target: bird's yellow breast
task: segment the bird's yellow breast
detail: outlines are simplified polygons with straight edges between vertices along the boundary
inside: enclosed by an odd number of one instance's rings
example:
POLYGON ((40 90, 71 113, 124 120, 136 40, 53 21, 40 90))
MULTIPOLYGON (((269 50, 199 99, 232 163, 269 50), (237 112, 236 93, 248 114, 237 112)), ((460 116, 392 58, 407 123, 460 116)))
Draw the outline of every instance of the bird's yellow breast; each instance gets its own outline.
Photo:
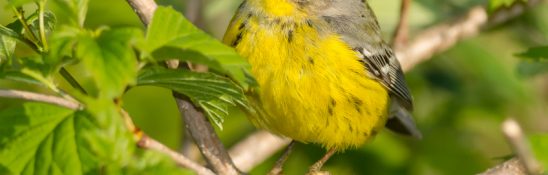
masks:
POLYGON ((262 105, 263 111, 268 115, 254 116, 250 119, 258 126, 279 134, 304 142, 318 143, 327 148, 333 148, 340 150, 361 145, 377 132, 385 124, 389 99, 387 90, 378 82, 368 77, 364 66, 359 62, 356 53, 333 32, 326 28, 321 20, 312 18, 280 17, 259 17, 251 14, 242 14, 234 18, 224 38, 225 43, 233 46, 243 57, 247 58, 252 67, 252 73, 260 86, 260 90, 255 98, 262 105))

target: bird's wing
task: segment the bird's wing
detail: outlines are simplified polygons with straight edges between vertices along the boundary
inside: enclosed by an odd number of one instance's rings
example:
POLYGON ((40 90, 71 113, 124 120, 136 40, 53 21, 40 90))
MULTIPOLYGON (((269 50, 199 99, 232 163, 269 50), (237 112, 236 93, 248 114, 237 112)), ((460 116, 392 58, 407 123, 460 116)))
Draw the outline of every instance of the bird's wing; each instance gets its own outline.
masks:
POLYGON ((330 0, 331 4, 326 8, 317 13, 350 47, 354 49, 367 70, 367 75, 377 80, 388 89, 393 99, 396 103, 391 112, 392 116, 386 126, 397 132, 416 136, 420 135, 408 111, 412 111, 413 107, 412 98, 409 91, 400 65, 391 48, 383 41, 379 25, 372 11, 366 1, 362 0, 330 0), (405 108, 405 112, 401 112, 401 107, 405 108))

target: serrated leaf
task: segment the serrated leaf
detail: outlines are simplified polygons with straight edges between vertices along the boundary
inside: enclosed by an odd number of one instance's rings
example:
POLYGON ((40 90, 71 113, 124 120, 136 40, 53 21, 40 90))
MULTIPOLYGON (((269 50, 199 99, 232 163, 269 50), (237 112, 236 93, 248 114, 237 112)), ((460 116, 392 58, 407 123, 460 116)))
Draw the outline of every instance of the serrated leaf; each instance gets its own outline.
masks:
POLYGON ((246 98, 241 89, 229 79, 217 75, 212 73, 199 73, 186 70, 172 70, 157 68, 149 68, 143 70, 139 76, 138 81, 138 85, 146 85, 157 86, 167 88, 187 96, 191 99, 193 103, 199 105, 215 124, 222 128, 222 123, 224 119, 228 114, 228 106, 240 106, 246 109, 250 109, 246 98))
POLYGON ((115 29, 102 31, 98 36, 93 36, 90 34, 79 37, 76 52, 77 57, 82 59, 85 69, 85 73, 91 75, 92 80, 99 91, 94 94, 93 95, 110 99, 120 96, 124 91, 127 85, 134 83, 137 73, 137 60, 131 46, 132 39, 140 36, 140 30, 132 28, 128 28, 126 29, 115 29))
POLYGON ((246 60, 241 57, 231 48, 223 44, 219 41, 210 36, 196 27, 179 13, 168 7, 158 7, 155 13, 151 23, 148 27, 147 34, 145 41, 141 43, 140 47, 145 55, 160 56, 157 61, 163 61, 169 56, 174 56, 173 59, 177 59, 193 61, 197 63, 204 64, 221 73, 226 74, 235 80, 246 89, 253 85, 254 80, 246 74, 250 66, 246 60), (162 54, 158 54, 158 49, 168 46, 171 51, 161 50, 162 54), (198 56, 194 58, 189 58, 189 56, 198 56), (206 59, 199 61, 196 59, 206 59))
POLYGON ((26 169, 33 168, 25 171, 34 174, 47 174, 53 168, 53 164, 65 165, 67 166, 57 166, 57 171, 67 174, 82 174, 79 164, 74 139, 73 140, 74 128, 70 124, 72 120, 73 111, 59 107, 49 105, 33 103, 28 103, 21 107, 0 111, 0 158, 0 164, 8 169, 12 174, 19 174, 26 169), (52 144, 58 146, 53 149, 52 144))
MULTIPOLYGON (((47 34, 51 33, 54 29, 57 22, 57 20, 55 16, 52 12, 48 11, 45 11, 44 14, 44 29, 46 34, 47 34)), ((27 23, 29 24, 31 29, 35 36, 40 36, 40 30, 39 32, 40 27, 39 18, 39 11, 37 11, 28 17, 27 18, 27 23)))

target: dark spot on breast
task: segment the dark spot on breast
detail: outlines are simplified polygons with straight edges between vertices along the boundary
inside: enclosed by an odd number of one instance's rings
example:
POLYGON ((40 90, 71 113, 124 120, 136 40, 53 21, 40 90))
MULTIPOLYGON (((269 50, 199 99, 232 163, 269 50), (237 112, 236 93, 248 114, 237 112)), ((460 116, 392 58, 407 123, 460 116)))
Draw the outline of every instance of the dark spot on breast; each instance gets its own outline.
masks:
POLYGON ((243 33, 241 32, 239 32, 236 37, 236 38, 232 43, 232 45, 233 47, 238 45, 242 39, 243 35, 242 37, 243 33))
POLYGON ((335 106, 329 105, 328 106, 328 112, 331 117, 333 114, 333 107, 335 106))
POLYGON ((351 100, 354 105, 354 107, 358 113, 361 113, 362 105, 363 105, 363 101, 358 98, 354 96, 353 97, 352 95, 351 100))
POLYGON ((287 34, 287 36, 288 42, 292 42, 293 40, 293 30, 289 30, 287 34))
POLYGON ((336 102, 331 96, 329 102, 328 107, 328 111, 330 115, 333 115, 333 109, 336 105, 336 102))
POLYGON ((352 123, 348 117, 346 116, 344 116, 344 118, 347 124, 348 124, 348 127, 351 133, 352 131, 353 133, 354 129, 352 126, 352 123))
POLYGON ((361 17, 364 18, 365 18, 365 15, 362 14, 361 17))
POLYGON ((247 23, 247 19, 246 21, 243 21, 238 28, 238 30, 241 30, 246 27, 247 23))
MULTIPOLYGON (((314 59, 312 57, 308 57, 308 60, 311 65, 314 65, 314 59)), ((331 100, 333 100, 332 98, 331 100)))

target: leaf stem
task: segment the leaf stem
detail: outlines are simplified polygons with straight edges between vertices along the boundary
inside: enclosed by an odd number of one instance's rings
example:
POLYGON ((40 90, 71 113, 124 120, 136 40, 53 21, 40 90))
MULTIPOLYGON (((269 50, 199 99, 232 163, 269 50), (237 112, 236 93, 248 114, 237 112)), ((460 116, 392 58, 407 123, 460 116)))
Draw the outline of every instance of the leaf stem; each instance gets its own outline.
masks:
POLYGON ((29 34, 31 38, 30 42, 31 41, 38 49, 40 53, 41 52, 44 50, 35 42, 39 40, 38 39, 34 34, 30 28, 30 27, 26 21, 25 16, 24 18, 24 13, 21 8, 15 8, 14 6, 13 10, 19 21, 20 21, 24 28, 29 34))
POLYGON ((46 34, 45 30, 44 21, 44 15, 45 5, 47 1, 48 0, 43 0, 39 2, 39 26, 41 41, 43 48, 43 49, 46 53, 49 49, 47 42, 46 34))
POLYGON ((73 87, 77 89, 82 93, 87 95, 88 94, 87 92, 67 70, 63 67, 59 70, 59 72, 64 79, 73 87))

